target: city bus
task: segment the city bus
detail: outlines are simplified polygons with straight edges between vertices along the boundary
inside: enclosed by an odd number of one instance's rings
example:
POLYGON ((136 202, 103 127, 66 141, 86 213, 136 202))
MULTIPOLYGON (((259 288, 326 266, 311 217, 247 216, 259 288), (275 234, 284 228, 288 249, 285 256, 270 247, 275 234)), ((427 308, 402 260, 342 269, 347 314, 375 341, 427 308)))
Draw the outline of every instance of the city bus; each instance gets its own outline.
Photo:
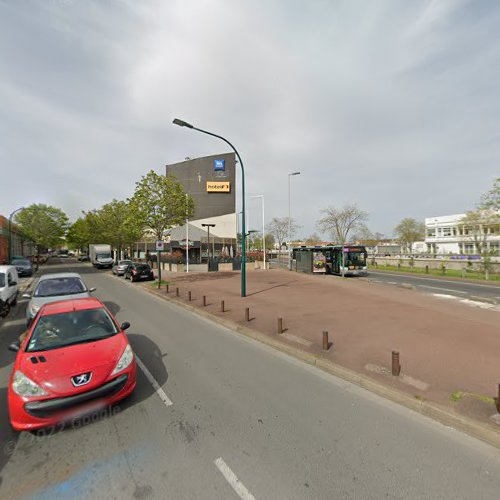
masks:
POLYGON ((293 249, 293 256, 297 263, 296 267, 298 271, 306 272, 332 274, 348 276, 358 276, 367 274, 367 252, 365 247, 360 245, 330 245, 326 246, 308 246, 298 247, 293 249))

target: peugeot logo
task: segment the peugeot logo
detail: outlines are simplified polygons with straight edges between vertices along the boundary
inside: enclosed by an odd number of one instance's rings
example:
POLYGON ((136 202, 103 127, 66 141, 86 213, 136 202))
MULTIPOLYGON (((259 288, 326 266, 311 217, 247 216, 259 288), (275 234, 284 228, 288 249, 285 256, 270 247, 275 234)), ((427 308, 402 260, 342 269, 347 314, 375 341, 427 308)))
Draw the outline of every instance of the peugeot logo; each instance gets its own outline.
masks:
POLYGON ((92 377, 92 372, 88 372, 72 377, 71 379, 72 383, 75 387, 79 387, 85 385, 89 383, 92 377))

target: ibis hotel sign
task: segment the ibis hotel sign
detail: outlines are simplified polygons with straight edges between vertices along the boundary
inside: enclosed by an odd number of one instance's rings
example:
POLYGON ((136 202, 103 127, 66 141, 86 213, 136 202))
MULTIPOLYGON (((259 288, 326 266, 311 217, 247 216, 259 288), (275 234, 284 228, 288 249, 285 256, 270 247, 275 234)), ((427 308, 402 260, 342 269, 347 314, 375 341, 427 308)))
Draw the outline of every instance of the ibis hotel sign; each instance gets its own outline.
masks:
POLYGON ((230 193, 230 182, 228 181, 207 181, 206 184, 206 190, 207 192, 211 192, 230 193))

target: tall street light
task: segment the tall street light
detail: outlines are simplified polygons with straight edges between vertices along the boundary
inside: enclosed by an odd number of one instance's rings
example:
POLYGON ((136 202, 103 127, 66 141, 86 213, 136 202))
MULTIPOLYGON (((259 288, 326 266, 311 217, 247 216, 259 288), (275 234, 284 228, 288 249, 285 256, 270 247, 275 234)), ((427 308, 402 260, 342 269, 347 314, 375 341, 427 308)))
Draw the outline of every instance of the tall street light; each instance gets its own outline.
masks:
POLYGON ((188 212, 188 193, 185 194, 186 204, 186 271, 188 274, 189 270, 189 220, 187 216, 188 212))
POLYGON ((202 223, 201 226, 207 228, 208 235, 207 248, 207 270, 210 271, 210 230, 211 226, 212 228, 216 226, 216 224, 202 223))
POLYGON ((288 174, 288 241, 288 266, 291 271, 292 266, 291 251, 290 242, 291 244, 291 208, 290 181, 292 176, 295 176, 300 175, 300 171, 296 171, 288 174))
POLYGON ((12 260, 12 219, 15 214, 24 208, 25 207, 20 207, 11 213, 9 217, 8 236, 8 264, 10 264, 12 260))
POLYGON ((263 265, 265 271, 266 269, 266 253, 265 232, 265 214, 264 199, 264 195, 254 195, 256 196, 251 196, 251 198, 261 198, 262 202, 262 226, 263 248, 263 265))
POLYGON ((239 161, 241 168, 242 201, 242 258, 241 281, 241 296, 246 298, 246 238, 245 215, 245 185, 244 166, 241 157, 236 149, 228 140, 221 136, 211 132, 195 127, 191 124, 177 118, 173 120, 173 124, 183 127, 186 127, 200 132, 220 139, 230 146, 235 153, 239 161))

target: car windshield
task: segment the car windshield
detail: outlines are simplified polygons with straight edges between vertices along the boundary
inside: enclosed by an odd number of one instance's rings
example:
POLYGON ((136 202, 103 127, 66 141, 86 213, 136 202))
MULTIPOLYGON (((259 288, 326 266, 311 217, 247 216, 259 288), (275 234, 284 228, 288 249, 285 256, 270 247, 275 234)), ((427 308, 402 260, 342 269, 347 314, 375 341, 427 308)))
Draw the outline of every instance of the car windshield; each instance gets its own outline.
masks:
POLYGON ((136 270, 141 272, 148 271, 150 270, 150 266, 145 264, 141 264, 143 265, 137 265, 135 266, 136 270))
POLYGON ((91 342, 101 340, 112 336, 118 333, 118 329, 108 313, 104 308, 79 311, 73 311, 54 315, 42 316, 37 323, 28 344, 26 352, 33 352, 51 350, 67 346, 91 342))
POLYGON ((29 266, 30 264, 31 263, 27 260, 17 259, 19 260, 16 260, 12 261, 12 265, 18 266, 16 265, 23 266, 29 266))
POLYGON ((128 260, 123 260, 125 261, 119 261, 118 265, 128 265, 132 263, 132 262, 128 260))
POLYGON ((5 273, 0 273, 0 288, 6 287, 5 286, 5 273))
POLYGON ((96 255, 98 258, 111 258, 111 254, 109 253, 100 253, 96 255))
POLYGON ((87 291, 86 287, 78 277, 62 277, 60 278, 53 278, 40 281, 34 293, 34 297, 48 297, 77 294, 82 293, 87 291))

